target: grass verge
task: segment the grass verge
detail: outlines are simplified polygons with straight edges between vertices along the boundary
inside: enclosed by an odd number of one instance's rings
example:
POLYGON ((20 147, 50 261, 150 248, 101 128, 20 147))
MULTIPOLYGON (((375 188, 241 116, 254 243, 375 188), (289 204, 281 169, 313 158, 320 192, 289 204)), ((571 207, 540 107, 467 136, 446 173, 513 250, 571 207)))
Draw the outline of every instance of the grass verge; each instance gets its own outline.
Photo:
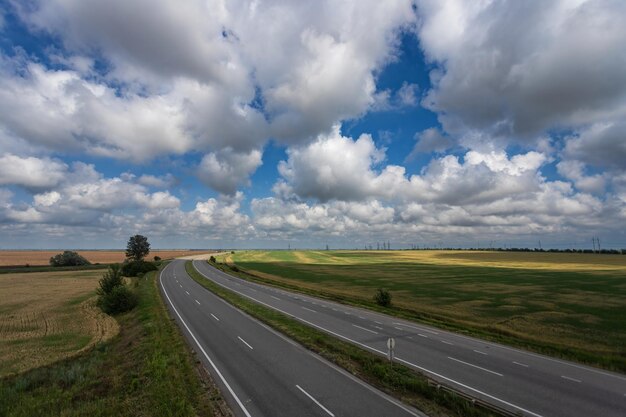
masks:
POLYGON ((426 377, 405 366, 396 363, 392 365, 381 357, 305 325, 300 322, 281 313, 253 302, 204 278, 193 266, 190 260, 186 264, 186 271, 194 280, 204 287, 240 309, 296 341, 302 345, 372 385, 396 398, 421 410, 430 416, 455 416, 462 417, 497 416, 502 415, 473 404, 464 398, 433 386, 426 377))
POLYGON ((159 293, 155 272, 151 272, 133 284, 139 296, 139 306, 133 310, 117 317, 120 325, 120 334, 110 341, 99 344, 91 350, 77 357, 19 374, 0 379, 0 415, 5 417, 32 416, 118 416, 122 415, 145 416, 222 416, 231 414, 215 385, 193 356, 177 327, 170 318, 159 293))

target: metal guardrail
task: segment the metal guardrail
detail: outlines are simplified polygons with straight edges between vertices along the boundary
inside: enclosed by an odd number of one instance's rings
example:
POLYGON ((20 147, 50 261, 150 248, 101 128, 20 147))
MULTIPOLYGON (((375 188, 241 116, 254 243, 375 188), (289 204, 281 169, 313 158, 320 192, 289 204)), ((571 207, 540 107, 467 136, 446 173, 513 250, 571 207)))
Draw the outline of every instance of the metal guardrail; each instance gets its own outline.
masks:
POLYGON ((513 412, 507 409, 506 409, 472 396, 448 385, 439 382, 425 375, 424 375, 428 380, 429 385, 439 390, 444 390, 463 398, 475 406, 494 412, 504 417, 523 417, 523 412, 513 412))

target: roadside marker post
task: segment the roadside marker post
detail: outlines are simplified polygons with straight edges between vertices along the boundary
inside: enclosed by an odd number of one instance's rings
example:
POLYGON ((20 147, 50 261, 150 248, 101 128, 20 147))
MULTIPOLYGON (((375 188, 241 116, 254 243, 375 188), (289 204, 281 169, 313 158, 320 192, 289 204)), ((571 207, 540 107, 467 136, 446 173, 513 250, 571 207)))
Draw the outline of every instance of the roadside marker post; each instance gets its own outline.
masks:
POLYGON ((392 337, 391 337, 387 339, 388 355, 390 363, 393 363, 394 353, 395 343, 395 339, 392 337))

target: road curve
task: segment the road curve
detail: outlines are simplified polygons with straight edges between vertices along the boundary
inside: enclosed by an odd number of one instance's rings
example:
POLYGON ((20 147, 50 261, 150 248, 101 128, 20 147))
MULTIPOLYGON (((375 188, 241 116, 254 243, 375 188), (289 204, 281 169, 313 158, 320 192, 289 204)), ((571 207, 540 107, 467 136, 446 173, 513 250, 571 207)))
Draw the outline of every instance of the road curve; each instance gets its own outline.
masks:
POLYGON ((205 262, 195 261, 194 266, 202 275, 218 284, 254 301, 287 314, 307 324, 381 355, 387 355, 386 341, 390 336, 396 339, 395 356, 397 361, 428 374, 432 378, 482 400, 521 415, 537 417, 586 417, 590 416, 619 417, 626 416, 626 375, 614 373, 500 345, 377 313, 246 281, 221 272, 205 262))
POLYGON ((400 403, 352 376, 235 308, 198 284, 185 272, 185 261, 175 260, 160 272, 159 286, 172 316, 178 323, 185 336, 216 381, 235 415, 243 417, 278 416, 403 416, 423 416, 419 412, 400 403))

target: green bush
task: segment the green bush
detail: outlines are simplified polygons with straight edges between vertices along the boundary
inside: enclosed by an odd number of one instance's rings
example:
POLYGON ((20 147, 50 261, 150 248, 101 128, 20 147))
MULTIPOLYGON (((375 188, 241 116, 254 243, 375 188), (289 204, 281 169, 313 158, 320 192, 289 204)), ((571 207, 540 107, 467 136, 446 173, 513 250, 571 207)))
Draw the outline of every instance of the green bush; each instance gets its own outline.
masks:
POLYGON ((121 313, 130 310, 136 306, 138 301, 136 294, 127 288, 123 280, 122 269, 116 264, 111 266, 99 281, 99 287, 97 290, 98 297, 97 304, 104 312, 111 315, 121 313))
POLYGON ((76 252, 72 251, 65 251, 52 257, 51 257, 49 262, 51 266, 59 267, 64 266, 77 266, 88 265, 91 263, 76 252))
POLYGON ((209 261, 211 263, 216 263, 216 258, 214 256, 210 256, 209 261))
POLYGON ((157 255, 156 254, 153 258, 155 262, 161 261, 161 257, 157 255))
POLYGON ((128 311, 135 307, 138 302, 137 295, 126 287, 125 285, 115 286, 109 293, 101 295, 98 300, 99 307, 106 313, 112 315, 128 311))
POLYGON ((124 285, 123 277, 121 271, 119 264, 112 264, 107 271, 99 281, 99 287, 97 290, 97 295, 102 295, 110 293, 115 287, 124 285))
POLYGON ((391 306, 391 301, 392 297, 390 293, 386 290, 381 288, 380 289, 379 288, 374 296, 374 301, 379 305, 384 307, 388 307, 391 306))
POLYGON ((122 264, 121 271, 123 276, 131 277, 135 277, 142 273, 144 274, 148 272, 158 270, 158 268, 155 264, 151 262, 141 261, 127 261, 122 264))

